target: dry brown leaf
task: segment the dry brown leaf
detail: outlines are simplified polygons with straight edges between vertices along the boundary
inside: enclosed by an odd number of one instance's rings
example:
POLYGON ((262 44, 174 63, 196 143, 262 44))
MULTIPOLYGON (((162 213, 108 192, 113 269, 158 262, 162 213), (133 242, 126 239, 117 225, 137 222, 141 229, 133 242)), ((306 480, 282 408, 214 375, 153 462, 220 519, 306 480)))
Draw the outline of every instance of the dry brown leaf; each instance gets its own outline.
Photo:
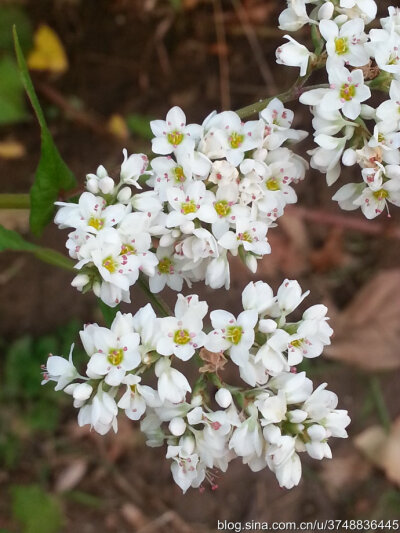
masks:
POLYGON ((332 326, 335 332, 332 345, 326 347, 324 353, 329 357, 369 370, 387 370, 400 367, 400 269, 384 270, 378 274, 363 287, 344 311, 338 315, 332 326))
POLYGON ((365 430, 354 439, 354 444, 367 458, 370 462, 384 471, 387 478, 392 482, 400 486, 400 417, 398 417, 392 425, 388 435, 381 426, 373 426, 365 430))
POLYGON ((200 357, 206 364, 199 368, 199 372, 203 373, 210 372, 214 373, 220 371, 218 370, 223 370, 227 362, 227 358, 223 354, 223 352, 217 352, 219 353, 212 352, 202 347, 199 353, 200 357))
POLYGON ((0 224, 7 229, 17 231, 20 233, 27 233, 29 229, 29 209, 5 209, 0 211, 0 224))
POLYGON ((17 141, 8 140, 0 142, 0 158, 5 159, 18 159, 22 157, 26 154, 26 150, 25 146, 21 143, 17 141))
POLYGON ((65 469, 61 471, 56 480, 55 485, 55 492, 59 493, 71 490, 75 488, 86 474, 88 467, 88 462, 84 459, 76 459, 71 462, 65 469))

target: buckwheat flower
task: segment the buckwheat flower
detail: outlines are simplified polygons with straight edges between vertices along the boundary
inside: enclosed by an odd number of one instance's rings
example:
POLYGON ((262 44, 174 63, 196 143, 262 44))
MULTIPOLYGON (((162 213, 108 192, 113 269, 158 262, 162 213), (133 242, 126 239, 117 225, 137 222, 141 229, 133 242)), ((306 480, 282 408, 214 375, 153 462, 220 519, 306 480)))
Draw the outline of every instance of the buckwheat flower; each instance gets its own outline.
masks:
MULTIPOLYGON (((244 158, 245 152, 261 146, 264 129, 264 124, 262 120, 242 122, 239 116, 234 111, 225 111, 214 116, 209 123, 210 132, 214 137, 219 139, 222 147, 222 156, 220 155, 216 158, 226 157, 227 161, 234 166, 238 166, 244 158)), ((210 159, 214 159, 213 155, 205 152, 210 159)))
POLYGON ((372 219, 381 214, 386 209, 388 209, 388 202, 400 207, 400 179, 393 178, 395 179, 390 179, 383 184, 381 188, 377 190, 373 190, 369 187, 365 188, 359 197, 354 200, 354 204, 361 207, 361 209, 366 218, 372 219))
POLYGON ((400 56, 399 52, 400 46, 400 35, 393 31, 389 32, 383 29, 372 29, 369 34, 370 42, 366 44, 366 46, 370 54, 375 60, 380 70, 388 72, 397 76, 400 74, 400 56))
POLYGON ((237 184, 240 182, 239 175, 237 168, 223 158, 223 160, 212 161, 211 170, 208 179, 209 182, 217 184, 220 186, 229 186, 232 184, 237 184))
POLYGON ((61 206, 55 217, 55 222, 61 229, 69 227, 75 228, 79 228, 91 233, 97 233, 106 228, 115 226, 120 222, 127 212, 127 207, 123 205, 119 204, 107 206, 106 201, 101 197, 96 196, 89 192, 85 192, 80 196, 78 204, 60 202, 56 202, 55 205, 61 206))
POLYGON ((138 420, 142 417, 146 410, 147 406, 154 407, 160 404, 160 403, 157 393, 151 387, 144 385, 140 385, 141 379, 140 377, 132 374, 128 374, 123 378, 122 383, 126 385, 126 392, 121 397, 117 405, 119 408, 124 409, 127 417, 132 420, 138 420))
POLYGON ((309 51, 305 46, 299 43, 289 35, 285 35, 284 38, 286 38, 289 42, 282 45, 276 50, 276 63, 284 65, 298 67, 300 68, 300 76, 304 76, 307 71, 309 60, 314 54, 309 51))
POLYGON ((97 432, 102 435, 106 434, 112 428, 116 434, 117 430, 117 420, 118 408, 114 398, 116 391, 111 389, 109 392, 104 391, 101 383, 100 383, 96 394, 91 402, 81 407, 78 416, 78 425, 81 427, 88 424, 97 432))
POLYGON ((220 288, 224 286, 227 291, 230 286, 230 268, 226 250, 221 249, 219 252, 219 256, 212 259, 208 264, 206 269, 205 278, 205 283, 213 289, 220 288))
POLYGON ((342 8, 351 10, 358 9, 367 23, 371 22, 376 17, 377 11, 377 6, 375 0, 340 0, 340 7, 342 8))
POLYGON ((258 319, 258 313, 254 310, 250 310, 244 311, 238 315, 237 319, 229 312, 222 310, 211 311, 210 318, 214 330, 209 333, 204 344, 205 348, 213 352, 225 351, 228 350, 232 361, 239 366, 246 364, 249 355, 249 351, 253 344, 255 335, 254 328, 258 319))
POLYGON ((277 395, 272 395, 268 392, 264 392, 258 395, 255 400, 254 404, 258 409, 262 416, 261 424, 266 425, 272 423, 278 423, 285 419, 287 410, 286 400, 285 395, 283 391, 279 391, 277 395))
POLYGON ((237 219, 242 218, 250 217, 250 211, 248 207, 238 204, 239 198, 239 187, 235 182, 230 185, 223 185, 219 186, 215 194, 215 199, 213 203, 213 208, 216 214, 216 216, 212 224, 212 231, 216 238, 220 237, 229 230, 230 226, 235 224, 237 219))
POLYGON ((350 183, 341 187, 335 194, 332 198, 332 200, 337 201, 341 209, 346 210, 356 210, 359 206, 354 203, 356 199, 360 197, 365 187, 363 183, 350 183))
POLYGON ((213 222, 217 220, 217 214, 212 206, 214 200, 214 196, 212 192, 207 190, 203 182, 199 181, 195 181, 187 186, 185 191, 174 187, 167 191, 168 201, 172 209, 166 219, 166 227, 179 227, 183 233, 192 233, 195 227, 193 220, 198 219, 205 222, 213 222))
POLYGON ((264 440, 263 437, 261 427, 258 420, 258 413, 256 408, 253 405, 250 411, 250 416, 244 420, 239 427, 234 430, 229 442, 229 449, 233 449, 236 454, 240 457, 248 457, 254 455, 260 457, 262 453, 264 440))
POLYGON ((181 360, 186 361, 192 357, 197 349, 203 346, 207 335, 202 330, 203 326, 202 315, 198 313, 199 305, 194 308, 188 308, 184 313, 180 303, 174 312, 178 311, 177 316, 173 317, 167 317, 159 319, 159 324, 161 335, 157 343, 157 352, 165 356, 169 356, 173 354, 181 360))
POLYGON ((171 466, 171 470, 175 483, 181 488, 184 494, 191 486, 198 487, 204 479, 205 475, 205 469, 203 465, 199 464, 199 458, 197 454, 189 454, 179 446, 174 446, 170 445, 167 450, 166 459, 173 459, 171 466))
POLYGON ((315 137, 315 141, 321 146, 307 152, 312 156, 310 166, 326 174, 326 181, 329 186, 336 182, 340 175, 341 169, 340 161, 350 134, 340 138, 330 136, 323 134, 319 134, 315 137))
POLYGON ((243 246, 244 252, 251 252, 257 255, 263 255, 271 253, 271 248, 268 242, 267 237, 268 226, 266 223, 259 221, 254 221, 250 219, 237 219, 236 224, 235 233, 229 230, 218 239, 218 244, 223 248, 230 251, 233 255, 237 255, 239 246, 243 246))
POLYGON ((388 125, 389 131, 394 131, 399 129, 400 123, 400 81, 396 80, 393 80, 390 87, 390 93, 389 91, 390 98, 379 105, 376 111, 376 115, 380 121, 384 122, 388 125))
POLYGON ((176 264, 176 260, 174 257, 174 250, 173 246, 165 247, 158 246, 156 253, 158 260, 158 264, 156 268, 155 275, 149 279, 149 284, 151 292, 158 293, 162 291, 166 285, 176 291, 181 291, 183 283, 183 278, 176 264))
POLYGON ((128 157, 128 153, 125 148, 123 151, 124 160, 121 166, 120 177, 121 182, 128 185, 132 185, 139 189, 142 188, 138 182, 139 177, 144 174, 148 166, 148 157, 144 154, 133 154, 128 157))
POLYGON ((246 310, 255 309, 261 317, 263 316, 275 301, 272 288, 266 283, 261 281, 248 283, 242 293, 242 301, 243 309, 246 310))
POLYGON ((277 442, 269 446, 267 450, 266 457, 269 468, 274 472, 277 478, 279 485, 288 489, 292 488, 299 483, 301 476, 301 464, 299 456, 295 451, 295 438, 288 436, 282 436, 277 442))
POLYGON ((194 124, 186 125, 186 117, 181 108, 175 106, 168 111, 165 121, 161 120, 155 120, 150 122, 151 129, 155 137, 152 141, 152 149, 155 154, 168 155, 175 151, 190 151, 194 149, 196 143, 201 135, 202 129, 200 125, 194 124))
POLYGON ((282 103, 278 98, 274 98, 265 109, 260 112, 260 117, 264 120, 265 124, 263 146, 268 150, 274 150, 280 147, 286 140, 290 140, 292 142, 298 142, 305 138, 308 134, 306 131, 291 129, 294 113, 290 109, 286 109, 282 103))
POLYGON ((158 339, 160 335, 158 319, 150 303, 139 309, 132 319, 132 329, 140 335, 140 342, 139 349, 143 362, 146 362, 146 355, 150 352, 155 351, 158 339))
POLYGON ((389 6, 388 10, 389 14, 389 17, 381 18, 380 21, 382 28, 388 31, 394 31, 399 33, 400 27, 400 9, 397 7, 389 6))
POLYGON ((310 292, 309 290, 302 294, 302 290, 299 284, 296 280, 291 280, 285 279, 283 283, 280 286, 277 293, 277 304, 279 311, 282 316, 286 316, 299 306, 302 301, 307 297, 310 292))
POLYGON ((265 370, 272 375, 278 374, 281 372, 287 372, 290 368, 284 353, 287 349, 290 338, 289 334, 285 331, 281 329, 276 329, 264 344, 258 349, 255 359, 256 362, 261 362, 265 370))
POLYGON ((365 66, 369 61, 369 54, 364 45, 367 40, 364 30, 364 21, 360 18, 355 18, 346 22, 339 28, 337 24, 331 20, 322 20, 319 25, 319 29, 323 37, 326 41, 326 48, 329 58, 341 62, 342 64, 347 63, 355 67, 365 66))
POLYGON ((155 373, 158 378, 157 390, 160 398, 163 403, 166 400, 176 404, 184 401, 187 392, 191 392, 191 388, 186 378, 182 373, 175 369, 171 368, 171 363, 170 359, 166 357, 162 357, 155 365, 155 373))
POLYGON ((91 173, 86 175, 86 188, 90 193, 97 194, 100 192, 104 194, 109 194, 113 192, 115 185, 114 180, 109 176, 107 171, 101 164, 97 169, 95 174, 91 173))
POLYGON ((288 7, 280 14, 279 19, 279 29, 289 31, 297 31, 306 24, 312 22, 307 13, 305 4, 305 0, 288 0, 288 7))
POLYGON ((382 121, 375 124, 373 135, 368 141, 368 145, 373 148, 382 148, 382 160, 387 163, 394 165, 400 164, 400 156, 398 148, 400 147, 400 132, 392 130, 393 124, 392 120, 388 122, 382 121))
POLYGON ((119 385, 125 376, 126 372, 134 369, 140 364, 141 360, 138 348, 140 340, 139 335, 131 330, 128 324, 131 324, 132 317, 130 314, 126 316, 118 312, 111 326, 111 329, 101 327, 96 324, 91 327, 86 331, 86 327, 81 334, 81 338, 85 339, 86 344, 89 348, 87 337, 89 335, 93 336, 93 345, 90 345, 91 352, 95 348, 95 353, 91 354, 87 369, 87 376, 97 378, 100 376, 105 376, 105 381, 108 385, 115 386, 119 385))
POLYGON ((322 425, 314 424, 309 426, 306 431, 310 441, 305 443, 305 446, 308 454, 313 458, 321 461, 324 457, 328 458, 332 458, 332 453, 330 448, 327 442, 327 438, 330 436, 326 429, 322 425))
POLYGON ((249 357, 245 365, 239 367, 239 372, 241 379, 252 387, 264 385, 268 382, 269 375, 261 361, 256 361, 255 356, 251 353, 249 353, 249 357))
POLYGON ((45 367, 44 368, 42 385, 47 383, 50 381, 56 381, 55 391, 64 389, 67 385, 80 376, 72 361, 72 355, 74 344, 72 344, 70 351, 68 360, 59 356, 50 354, 45 367))
POLYGON ((281 390, 285 393, 287 404, 295 404, 306 401, 312 393, 313 385, 311 380, 305 376, 305 372, 294 374, 287 372, 283 372, 269 380, 268 386, 272 391, 277 392, 281 390))

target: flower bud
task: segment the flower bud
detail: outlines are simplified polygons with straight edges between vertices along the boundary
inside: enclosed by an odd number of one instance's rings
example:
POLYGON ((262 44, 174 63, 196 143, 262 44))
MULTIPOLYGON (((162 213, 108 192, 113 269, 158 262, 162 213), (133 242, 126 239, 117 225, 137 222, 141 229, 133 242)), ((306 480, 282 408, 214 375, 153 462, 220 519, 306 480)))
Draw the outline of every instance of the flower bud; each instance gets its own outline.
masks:
POLYGON ((131 195, 132 193, 130 188, 128 187, 123 187, 119 192, 117 196, 118 201, 121 203, 128 203, 131 197, 131 195))
POLYGON ((259 321, 259 331, 263 333, 268 334, 273 333, 277 328, 277 322, 271 319, 263 319, 259 321))
POLYGON ((90 279, 88 275, 84 274, 77 274, 79 275, 75 276, 71 283, 71 285, 79 290, 82 290, 90 281, 90 279))
POLYGON ((179 440, 179 444, 186 453, 190 455, 194 452, 195 446, 195 439, 191 436, 184 436, 179 440))
POLYGON ((73 395, 74 399, 81 401, 85 401, 85 400, 89 399, 93 391, 93 387, 87 383, 79 383, 75 388, 73 392, 73 395))
POLYGON ((99 181, 96 176, 92 175, 87 175, 86 188, 88 191, 94 194, 97 194, 99 191, 99 181))
POLYGON ((355 150, 351 148, 349 148, 344 151, 342 158, 342 162, 344 166, 353 166, 357 161, 357 155, 355 150))
POLYGON ((159 246, 163 247, 167 247, 171 245, 175 242, 175 240, 172 235, 172 233, 167 233, 169 234, 162 235, 159 242, 159 246))
POLYGON ((223 408, 227 408, 232 402, 232 396, 229 390, 225 388, 221 388, 216 392, 215 397, 215 399, 219 406, 223 408))
POLYGON ((180 436, 184 433, 186 428, 186 424, 183 418, 179 417, 174 417, 170 422, 168 427, 172 435, 176 436, 180 436))
POLYGON ((332 2, 328 1, 323 4, 320 8, 318 12, 317 18, 320 20, 327 19, 331 19, 333 15, 334 11, 334 6, 332 2))
POLYGON ((104 194, 110 194, 113 192, 115 185, 114 180, 110 177, 106 176, 106 177, 100 179, 99 182, 99 187, 100 191, 104 194))
POLYGON ((247 254, 245 259, 246 265, 252 273, 256 273, 257 269, 257 260, 255 256, 251 254, 247 254))

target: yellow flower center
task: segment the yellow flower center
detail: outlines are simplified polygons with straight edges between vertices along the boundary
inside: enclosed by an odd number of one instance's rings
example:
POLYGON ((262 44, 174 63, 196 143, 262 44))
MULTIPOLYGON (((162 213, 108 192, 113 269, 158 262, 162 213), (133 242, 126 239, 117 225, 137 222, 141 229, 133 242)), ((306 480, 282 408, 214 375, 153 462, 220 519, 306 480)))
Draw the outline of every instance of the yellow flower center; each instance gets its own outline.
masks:
POLYGON ((171 273, 172 265, 172 261, 168 258, 166 257, 159 261, 158 267, 158 271, 162 274, 169 274, 171 273))
POLYGON ((304 339, 299 339, 291 341, 290 345, 296 348, 300 348, 302 346, 303 340, 304 339))
POLYGON ((88 222, 88 225, 96 229, 97 230, 101 230, 104 226, 104 219, 101 218, 91 217, 88 222))
POLYGON ((189 201, 181 204, 181 212, 185 215, 189 214, 194 213, 197 211, 197 207, 193 199, 189 201))
POLYGON ((168 133, 167 138, 168 142, 174 146, 175 146, 179 145, 182 141, 184 137, 184 135, 180 132, 176 130, 175 131, 168 133))
POLYGON ((136 249, 132 246, 129 244, 123 244, 121 248, 121 255, 127 255, 136 254, 136 249))
POLYGON ((186 177, 184 173, 183 168, 182 166, 178 166, 173 169, 173 173, 175 177, 175 181, 176 183, 180 183, 185 182, 186 178, 186 177))
POLYGON ((373 195, 376 200, 380 201, 387 198, 389 195, 388 191, 384 189, 380 189, 380 190, 373 192, 373 195))
POLYGON ((250 234, 247 231, 239 234, 238 235, 237 239, 242 241, 249 242, 249 243, 253 242, 253 240, 250 234))
POLYGON ((347 53, 349 51, 348 40, 347 38, 343 37, 339 38, 335 38, 335 50, 338 55, 342 55, 347 53))
POLYGON ((108 359, 109 363, 115 366, 117 366, 122 362, 123 358, 123 349, 111 349, 109 352, 107 359, 108 359))
POLYGON ((244 138, 244 135, 239 134, 236 132, 232 132, 232 133, 228 139, 231 148, 236 149, 240 147, 243 142, 244 138))
POLYGON ((276 178, 272 177, 273 178, 269 178, 266 182, 266 186, 268 190, 272 191, 276 191, 280 190, 280 186, 278 181, 276 178))
POLYGON ((378 141, 379 143, 383 143, 385 139, 385 136, 381 133, 379 133, 378 136, 378 141))
POLYGON ((242 327, 238 326, 230 326, 226 328, 226 340, 227 340, 233 344, 236 345, 240 342, 242 335, 242 327))
POLYGON ((181 345, 185 345, 189 342, 191 337, 190 336, 189 331, 185 329, 181 329, 176 331, 173 338, 175 343, 181 345))
POLYGON ((214 205, 215 210, 220 217, 226 217, 231 211, 229 204, 226 200, 217 201, 214 205))
POLYGON ((340 91, 340 98, 346 101, 351 101, 354 96, 355 96, 356 92, 356 87, 353 85, 343 84, 340 91))
POLYGON ((113 273, 117 270, 118 266, 118 265, 117 261, 110 256, 103 260, 102 266, 106 269, 111 273, 113 273))

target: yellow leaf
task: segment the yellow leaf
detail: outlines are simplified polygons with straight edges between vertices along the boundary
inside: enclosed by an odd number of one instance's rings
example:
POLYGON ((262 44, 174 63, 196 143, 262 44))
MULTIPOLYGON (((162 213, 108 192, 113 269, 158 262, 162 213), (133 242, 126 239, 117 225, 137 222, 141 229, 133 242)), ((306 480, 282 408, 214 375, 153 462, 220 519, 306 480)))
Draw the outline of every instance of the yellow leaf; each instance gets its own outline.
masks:
POLYGON ((120 114, 114 114, 109 118, 107 126, 110 133, 116 137, 124 140, 129 137, 129 132, 126 123, 124 119, 120 114))
POLYGON ((45 70, 57 73, 62 73, 66 71, 68 67, 68 60, 63 45, 55 32, 48 25, 41 25, 34 34, 34 48, 29 54, 27 62, 30 69, 35 70, 45 70))
POLYGON ((0 142, 0 158, 7 159, 16 159, 20 158, 24 156, 26 152, 25 147, 20 142, 16 141, 8 140, 10 141, 4 141, 0 142))

